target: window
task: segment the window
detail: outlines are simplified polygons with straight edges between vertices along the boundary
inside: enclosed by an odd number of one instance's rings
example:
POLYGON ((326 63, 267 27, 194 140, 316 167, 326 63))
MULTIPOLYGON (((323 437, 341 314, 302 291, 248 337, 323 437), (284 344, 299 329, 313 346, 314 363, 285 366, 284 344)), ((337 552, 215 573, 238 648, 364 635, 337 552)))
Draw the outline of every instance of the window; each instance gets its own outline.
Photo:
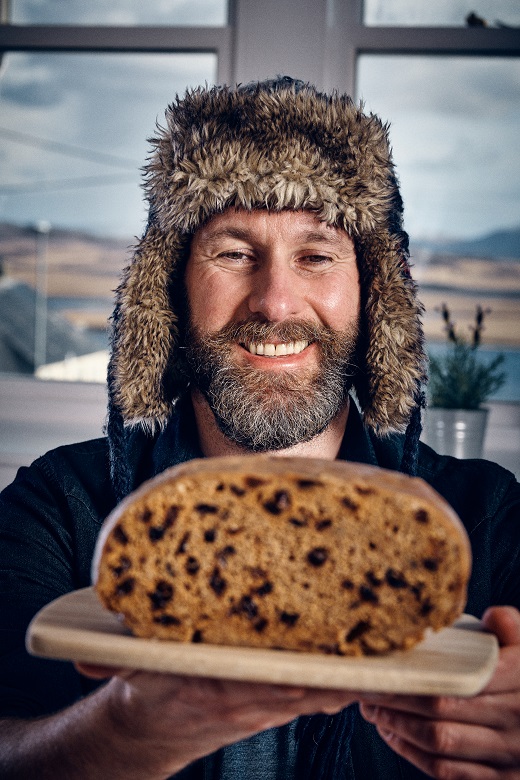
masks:
POLYGON ((7 53, 0 85, 0 136, 4 153, 1 163, 0 218, 2 225, 0 249, 3 258, 2 319, 5 366, 47 377, 105 379, 107 322, 113 303, 113 293, 135 235, 142 234, 146 219, 140 183, 140 169, 148 153, 147 141, 163 118, 165 106, 188 86, 216 80, 216 57, 212 54, 140 54, 7 53))
POLYGON ((490 359, 500 350, 507 360, 508 381, 497 396, 508 400, 516 395, 519 382, 520 246, 520 156, 517 152, 517 130, 520 118, 520 60, 514 59, 370 55, 360 57, 358 72, 358 93, 366 102, 366 106, 390 120, 394 155, 402 185, 407 230, 410 234, 414 276, 419 280, 421 298, 426 307, 425 330, 433 352, 441 350, 445 338, 443 322, 438 309, 445 302, 463 334, 472 323, 477 303, 491 310, 485 323, 483 356, 490 359))
POLYGON ((520 385, 519 272, 520 179, 516 137, 520 86, 520 5, 509 0, 481 0, 476 19, 468 20, 474 4, 464 0, 365 0, 324 0, 323 4, 304 0, 233 0, 226 7, 222 0, 131 2, 56 3, 33 0, 12 0, 10 19, 3 11, 0 42, 6 52, 0 74, 1 134, 3 153, 0 159, 0 251, 4 269, 3 288, 17 263, 19 279, 34 287, 37 261, 49 271, 39 301, 46 299, 50 313, 65 312, 68 322, 87 327, 82 335, 91 336, 92 324, 106 320, 111 292, 98 293, 104 273, 105 291, 111 291, 128 245, 144 225, 138 169, 146 154, 146 138, 174 93, 193 83, 236 83, 287 72, 326 89, 337 88, 363 98, 369 108, 392 122, 391 136, 405 200, 406 227, 411 235, 413 258, 427 308, 426 329, 432 345, 443 341, 441 320, 435 310, 445 299, 453 307, 462 326, 470 320, 476 302, 491 307, 484 338, 489 349, 505 349, 510 380, 500 397, 517 398, 520 385), (59 231, 75 230, 74 253, 59 231), (77 292, 71 293, 71 275, 82 281, 77 292), (16 230, 28 228, 23 250, 16 230), (88 306, 84 292, 86 280, 93 286, 88 306), (50 277, 60 257, 60 277, 50 277), (56 298, 68 299, 63 308, 56 298))
POLYGON ((106 376, 108 319, 113 306, 113 293, 136 236, 142 233, 146 220, 140 170, 148 153, 147 139, 154 134, 156 122, 162 123, 165 107, 188 87, 217 81, 230 61, 226 0, 200 0, 193 2, 161 2, 143 3, 61 3, 14 0, 10 23, 0 28, 5 40, 0 78, 0 372, 35 373, 39 377, 103 382, 106 376), (143 22, 177 27, 136 27, 143 22), (106 27, 70 26, 96 24, 106 27))

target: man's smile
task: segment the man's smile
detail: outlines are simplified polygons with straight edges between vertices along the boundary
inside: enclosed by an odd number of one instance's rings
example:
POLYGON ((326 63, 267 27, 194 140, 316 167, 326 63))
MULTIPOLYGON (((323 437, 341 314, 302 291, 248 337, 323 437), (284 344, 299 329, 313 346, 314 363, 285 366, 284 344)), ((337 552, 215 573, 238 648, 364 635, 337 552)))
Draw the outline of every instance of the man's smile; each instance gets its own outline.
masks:
POLYGON ((274 357, 298 354, 307 348, 310 342, 307 340, 298 340, 281 343, 272 343, 268 342, 252 343, 246 343, 241 345, 253 355, 260 355, 266 357, 274 357))

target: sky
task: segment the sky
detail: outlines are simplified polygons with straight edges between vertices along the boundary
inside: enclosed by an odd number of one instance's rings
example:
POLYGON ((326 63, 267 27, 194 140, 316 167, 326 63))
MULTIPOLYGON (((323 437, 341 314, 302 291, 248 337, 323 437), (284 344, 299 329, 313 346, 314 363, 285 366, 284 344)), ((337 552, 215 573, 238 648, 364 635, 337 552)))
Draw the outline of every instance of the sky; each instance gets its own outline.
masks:
POLYGON ((138 24, 159 25, 163 24, 210 25, 220 26, 226 23, 227 0, 145 0, 109 0, 87 0, 29 0, 11 0, 11 21, 18 24, 91 24, 134 25, 138 24))
POLYGON ((358 68, 357 91, 367 110, 375 112, 390 123, 390 137, 405 204, 406 225, 409 232, 418 237, 474 237, 496 229, 518 227, 520 223, 520 150, 518 130, 520 126, 520 59, 443 57, 361 56, 358 68))
MULTIPOLYGON (((149 0, 145 3, 140 0, 113 0, 109 3, 104 0, 56 0, 11 0, 11 18, 14 23, 23 24, 31 23, 102 24, 126 25, 137 24, 158 24, 221 25, 225 24, 227 0, 149 0)), ((453 25, 462 24, 468 13, 476 11, 492 26, 498 20, 503 23, 518 24, 520 20, 520 10, 518 0, 432 0, 364 0, 364 21, 368 24, 391 25, 401 24, 418 25, 453 25)))
POLYGON ((516 0, 364 0, 364 20, 366 24, 388 25, 447 26, 462 25, 468 14, 476 12, 479 17, 485 20, 488 26, 495 26, 498 22, 517 26, 520 22, 520 3, 516 0))
MULTIPOLYGON (((0 67, 0 221, 29 224, 44 220, 52 225, 130 239, 141 234, 147 217, 140 187, 140 170, 150 149, 147 140, 154 133, 156 122, 162 123, 166 106, 188 86, 215 82, 216 62, 214 55, 8 53, 0 67)), ((518 139, 520 112, 520 59, 363 56, 358 63, 357 98, 363 99, 366 108, 390 122, 390 136, 405 203, 405 226, 414 238, 466 238, 520 225, 520 158, 518 139)), ((127 0, 107 4, 102 0, 67 0, 68 22, 99 21, 97 14, 110 12, 110 23, 137 23, 143 4, 138 0, 127 0)), ((65 6, 55 0, 13 0, 15 22, 58 21, 48 15, 65 6)), ((456 12, 458 20, 466 13, 469 0, 442 0, 424 5, 423 0, 399 0, 399 8, 414 24, 416 7, 442 9, 446 19, 456 12)), ((520 0, 487 0, 478 4, 489 16, 520 24, 520 0)), ((158 16, 149 23, 161 23, 168 9, 177 8, 179 23, 194 23, 192 1, 156 0, 151 4, 158 16)), ((366 9, 378 23, 396 23, 395 2, 370 0, 366 9)), ((213 24, 223 23, 223 2, 214 13, 213 24)), ((212 0, 201 0, 209 18, 212 0)))
POLYGON ((189 86, 215 82, 216 57, 212 55, 168 54, 120 54, 10 53, 4 59, 0 76, 0 220, 21 224, 49 221, 52 226, 71 227, 103 235, 130 238, 141 234, 146 217, 141 190, 141 169, 149 152, 148 138, 155 134, 156 122, 164 124, 164 109, 189 86))

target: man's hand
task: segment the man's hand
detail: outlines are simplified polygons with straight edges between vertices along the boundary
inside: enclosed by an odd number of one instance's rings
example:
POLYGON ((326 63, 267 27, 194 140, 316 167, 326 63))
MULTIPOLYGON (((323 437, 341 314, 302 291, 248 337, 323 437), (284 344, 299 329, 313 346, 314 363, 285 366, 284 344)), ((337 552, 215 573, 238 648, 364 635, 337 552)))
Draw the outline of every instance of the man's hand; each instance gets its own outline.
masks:
POLYGON ((498 665, 490 682, 480 694, 472 698, 399 696, 395 695, 373 695, 360 697, 361 711, 366 720, 376 725, 379 734, 392 749, 427 774, 440 780, 520 780, 520 612, 513 607, 492 607, 487 610, 483 618, 484 627, 497 635, 501 647, 498 665))
POLYGON ((119 670, 76 664, 79 671, 93 677, 112 677, 104 692, 109 698, 112 728, 122 743, 132 747, 138 754, 130 759, 135 770, 135 761, 142 762, 136 776, 149 777, 167 777, 195 760, 224 746, 244 739, 258 732, 287 723, 300 715, 321 712, 334 714, 359 698, 351 692, 331 690, 309 689, 303 687, 250 683, 180 676, 130 670, 119 670))
POLYGON ((236 682, 76 664, 78 670, 89 676, 110 679, 90 695, 54 715, 32 719, 4 719, 0 724, 0 776, 8 778, 45 777, 90 780, 107 777, 113 780, 164 780, 196 760, 218 749, 269 728, 286 724, 298 716, 319 712, 330 714, 336 713, 359 698, 350 692, 309 689, 303 687, 236 682))

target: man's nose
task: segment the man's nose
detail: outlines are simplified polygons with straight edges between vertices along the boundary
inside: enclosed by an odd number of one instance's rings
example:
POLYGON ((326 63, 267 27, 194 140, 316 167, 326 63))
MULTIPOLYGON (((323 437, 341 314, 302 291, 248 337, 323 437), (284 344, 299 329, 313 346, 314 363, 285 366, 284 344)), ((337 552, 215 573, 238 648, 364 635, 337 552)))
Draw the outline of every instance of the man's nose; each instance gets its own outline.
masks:
POLYGON ((288 265, 269 262, 262 265, 252 276, 252 287, 248 302, 250 312, 254 314, 261 314, 267 320, 273 322, 282 321, 289 317, 293 317, 301 313, 304 302, 301 287, 301 281, 296 273, 288 265))

